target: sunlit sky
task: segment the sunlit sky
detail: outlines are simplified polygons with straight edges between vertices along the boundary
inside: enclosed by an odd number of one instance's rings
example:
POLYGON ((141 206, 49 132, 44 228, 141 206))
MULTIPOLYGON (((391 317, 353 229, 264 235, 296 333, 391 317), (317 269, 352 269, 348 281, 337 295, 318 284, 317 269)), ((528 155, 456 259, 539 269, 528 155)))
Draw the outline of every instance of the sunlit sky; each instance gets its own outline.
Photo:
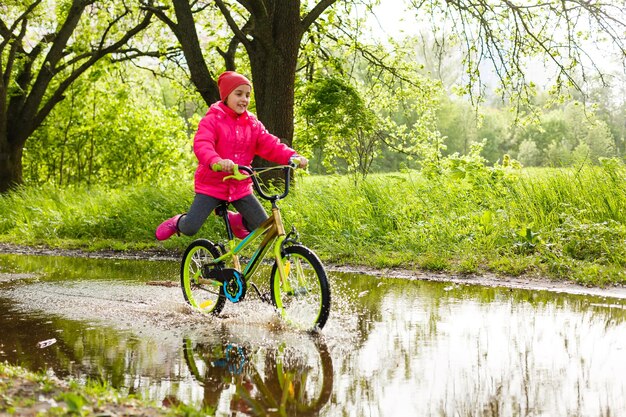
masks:
POLYGON ((381 5, 377 6, 374 10, 375 16, 370 20, 370 24, 374 33, 379 32, 382 34, 390 35, 395 37, 416 31, 418 27, 414 22, 413 15, 415 13, 406 11, 407 7, 405 0, 384 0, 381 5))

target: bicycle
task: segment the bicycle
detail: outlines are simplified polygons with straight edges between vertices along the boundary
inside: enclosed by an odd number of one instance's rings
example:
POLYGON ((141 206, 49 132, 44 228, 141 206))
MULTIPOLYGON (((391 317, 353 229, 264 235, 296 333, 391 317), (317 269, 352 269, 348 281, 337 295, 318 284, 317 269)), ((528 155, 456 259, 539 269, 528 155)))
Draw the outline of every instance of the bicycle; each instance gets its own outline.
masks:
POLYGON ((272 304, 287 322, 310 331, 321 330, 329 317, 331 299, 328 279, 322 263, 314 252, 297 241, 298 235, 294 226, 287 235, 277 203, 288 195, 292 171, 296 165, 290 164, 273 169, 282 169, 284 174, 284 191, 280 194, 267 194, 260 185, 257 176, 262 170, 244 166, 235 166, 232 175, 225 177, 240 180, 250 178, 257 195, 271 203, 271 213, 268 219, 241 241, 234 237, 228 218, 228 203, 224 202, 216 208, 216 213, 223 219, 228 239, 226 243, 215 243, 203 238, 193 241, 185 250, 181 265, 181 287, 187 303, 203 312, 218 316, 224 307, 227 300, 236 303, 244 300, 248 287, 252 287, 262 301, 272 304), (269 279, 270 296, 263 294, 251 279, 269 252, 274 259, 269 279), (239 254, 259 239, 263 239, 247 262, 241 260, 239 254))

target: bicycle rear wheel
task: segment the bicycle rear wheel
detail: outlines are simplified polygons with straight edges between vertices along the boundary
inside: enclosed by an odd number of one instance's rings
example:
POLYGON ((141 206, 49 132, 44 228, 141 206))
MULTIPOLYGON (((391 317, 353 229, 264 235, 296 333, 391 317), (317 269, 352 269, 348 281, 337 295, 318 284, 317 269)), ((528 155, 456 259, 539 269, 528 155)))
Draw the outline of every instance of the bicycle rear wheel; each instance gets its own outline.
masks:
POLYGON ((330 290, 326 273, 319 258, 309 249, 300 245, 292 245, 283 250, 282 259, 286 275, 286 281, 282 283, 276 262, 271 271, 270 283, 272 302, 288 322, 306 330, 318 330, 323 328, 329 316, 331 299, 330 290))
POLYGON ((185 300, 193 307, 210 314, 217 315, 221 312, 225 304, 225 297, 223 285, 219 282, 211 279, 206 276, 209 266, 213 260, 219 257, 220 253, 217 247, 211 242, 205 239, 199 239, 192 242, 187 248, 183 256, 181 264, 181 286, 185 300))

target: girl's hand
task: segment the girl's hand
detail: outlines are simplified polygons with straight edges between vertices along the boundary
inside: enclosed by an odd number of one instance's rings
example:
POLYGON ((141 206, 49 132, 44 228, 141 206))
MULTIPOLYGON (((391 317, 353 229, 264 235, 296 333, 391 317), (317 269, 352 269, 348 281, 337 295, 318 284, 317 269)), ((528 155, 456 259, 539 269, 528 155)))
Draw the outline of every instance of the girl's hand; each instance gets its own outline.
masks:
POLYGON ((301 169, 305 168, 308 164, 308 159, 300 155, 295 155, 290 158, 290 162, 296 162, 298 168, 302 168, 301 169))
POLYGON ((229 173, 233 173, 234 165, 235 165, 233 161, 229 159, 222 159, 216 163, 220 165, 221 171, 229 173))

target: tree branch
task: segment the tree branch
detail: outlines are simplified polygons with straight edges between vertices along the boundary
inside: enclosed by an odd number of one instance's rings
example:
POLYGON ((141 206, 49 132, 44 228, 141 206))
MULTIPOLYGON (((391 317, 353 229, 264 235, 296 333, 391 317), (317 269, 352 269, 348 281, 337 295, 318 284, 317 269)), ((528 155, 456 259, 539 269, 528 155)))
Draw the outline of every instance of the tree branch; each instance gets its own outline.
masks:
MULTIPOLYGON (((244 32, 240 29, 234 20, 228 8, 222 0, 214 0, 219 9, 222 14, 226 20, 228 25, 235 35, 244 46, 247 50, 250 46, 251 48, 251 43, 244 32)), ((251 12, 251 8, 250 4, 242 0, 237 1, 244 6, 247 10, 251 12)), ((248 25, 248 22, 245 23, 248 25)))
MULTIPOLYGON (((480 83, 478 66, 483 59, 488 59, 494 66, 497 75, 503 85, 510 84, 512 80, 517 80, 517 85, 512 85, 515 90, 528 88, 524 66, 525 58, 541 55, 556 68, 557 80, 565 80, 577 90, 583 94, 582 83, 588 81, 589 66, 605 84, 605 73, 598 64, 600 58, 592 56, 582 35, 586 33, 599 37, 604 35, 611 41, 623 58, 626 54, 626 23, 623 19, 626 14, 626 8, 622 2, 605 3, 585 0, 575 0, 545 1, 536 3, 508 0, 493 2, 486 0, 445 0, 448 9, 456 10, 457 31, 459 38, 465 39, 466 63, 480 83), (472 37, 473 29, 480 31, 472 37), (587 21, 582 20, 586 15, 587 21)), ((441 5, 436 1, 431 1, 432 11, 441 5)), ((425 3, 413 0, 412 5, 417 8, 425 3)))
POLYGON ((173 21, 165 14, 164 10, 169 8, 165 6, 154 6, 146 1, 142 1, 141 8, 148 11, 152 12, 158 19, 162 21, 176 34, 177 28, 177 24, 173 21))
MULTIPOLYGON (((73 71, 62 81, 40 109, 33 114, 33 118, 34 122, 30 132, 26 132, 28 137, 43 121, 58 102, 64 98, 64 94, 68 87, 81 75, 103 57, 112 53, 118 50, 132 38, 147 27, 150 23, 152 16, 152 12, 148 11, 140 22, 135 26, 129 30, 119 39, 108 46, 94 51, 88 59, 81 64, 77 69, 73 71)), ((27 116, 33 110, 26 108, 29 101, 31 107, 36 101, 39 95, 30 93, 26 103, 25 110, 27 116)), ((42 102, 40 97, 38 102, 42 102)))
POLYGON ((324 11, 334 4, 338 0, 322 0, 316 4, 302 20, 302 24, 301 29, 302 33, 306 32, 311 25, 319 18, 324 11))

